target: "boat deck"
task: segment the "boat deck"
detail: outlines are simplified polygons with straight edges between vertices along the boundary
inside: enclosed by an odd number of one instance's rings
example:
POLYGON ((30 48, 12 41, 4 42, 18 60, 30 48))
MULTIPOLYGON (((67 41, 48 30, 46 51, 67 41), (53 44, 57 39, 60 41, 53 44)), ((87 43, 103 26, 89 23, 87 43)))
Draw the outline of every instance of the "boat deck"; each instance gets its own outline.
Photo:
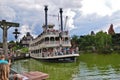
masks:
POLYGON ((53 56, 43 57, 31 56, 32 58, 41 59, 58 59, 65 58, 76 57, 80 55, 78 54, 69 54, 65 55, 61 55, 53 56))

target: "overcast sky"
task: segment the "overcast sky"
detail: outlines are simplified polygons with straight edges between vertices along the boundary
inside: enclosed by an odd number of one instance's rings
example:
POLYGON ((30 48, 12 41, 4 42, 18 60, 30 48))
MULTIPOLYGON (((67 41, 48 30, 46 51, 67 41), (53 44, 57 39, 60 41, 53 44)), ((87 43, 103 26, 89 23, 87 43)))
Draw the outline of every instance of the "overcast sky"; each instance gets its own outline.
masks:
MULTIPOLYGON (((59 29, 59 21, 57 16, 58 15, 59 12, 59 8, 63 8, 63 24, 65 27, 65 20, 66 22, 66 26, 65 30, 69 30, 70 34, 70 36, 75 35, 79 35, 77 36, 90 34, 91 31, 94 31, 95 33, 102 30, 102 31, 106 31, 108 30, 111 23, 114 25, 114 29, 116 33, 120 33, 120 0, 0 0, 0 21, 4 19, 5 20, 11 22, 15 22, 20 23, 19 31, 22 33, 19 35, 19 39, 28 32, 29 32, 35 37, 41 33, 42 31, 42 26, 44 23, 44 5, 48 5, 48 23, 53 24, 55 24, 55 28, 58 29, 59 29), (66 20, 65 16, 68 16, 68 19, 66 20), (56 15, 56 16, 52 16, 55 15, 56 15)), ((11 27, 8 31, 8 41, 13 40, 15 40, 13 33, 15 28, 11 27)), ((2 41, 2 29, 0 29, 0 41, 2 41)))

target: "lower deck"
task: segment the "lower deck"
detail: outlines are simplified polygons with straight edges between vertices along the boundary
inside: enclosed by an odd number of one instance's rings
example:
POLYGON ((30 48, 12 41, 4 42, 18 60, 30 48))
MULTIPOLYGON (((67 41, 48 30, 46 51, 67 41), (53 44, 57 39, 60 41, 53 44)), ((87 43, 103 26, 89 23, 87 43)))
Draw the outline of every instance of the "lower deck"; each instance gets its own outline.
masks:
POLYGON ((62 55, 52 56, 44 57, 40 57, 37 55, 30 55, 30 57, 38 59, 52 59, 63 58, 72 57, 76 57, 80 55, 78 54, 68 54, 66 55, 62 55))
POLYGON ((76 61, 76 57, 80 56, 78 55, 80 54, 69 54, 65 55, 61 55, 53 56, 44 57, 40 57, 36 55, 32 55, 29 57, 35 58, 33 59, 38 59, 46 61, 55 61, 53 62, 58 61, 76 61))

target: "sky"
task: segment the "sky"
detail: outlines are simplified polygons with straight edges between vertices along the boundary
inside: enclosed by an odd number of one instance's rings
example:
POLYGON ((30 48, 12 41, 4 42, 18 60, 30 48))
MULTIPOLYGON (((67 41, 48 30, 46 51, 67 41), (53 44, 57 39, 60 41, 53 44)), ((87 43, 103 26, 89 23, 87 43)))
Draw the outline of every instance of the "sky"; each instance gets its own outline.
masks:
MULTIPOLYGON (((116 33, 120 33, 120 4, 119 6, 120 0, 0 0, 0 21, 5 20, 9 22, 15 22, 20 24, 19 28, 18 29, 21 34, 18 36, 18 40, 22 38, 27 32, 30 32, 33 37, 35 37, 39 35, 43 30, 42 31, 42 26, 45 22, 44 15, 44 6, 47 5, 48 7, 48 24, 55 24, 55 29, 59 29, 59 27, 60 21, 58 17, 59 13, 59 8, 63 8, 63 23, 64 29, 69 31, 70 35, 71 36, 76 35, 80 36, 82 35, 86 35, 91 33, 91 31, 94 31, 96 33, 100 31, 104 31, 107 32, 109 28, 110 24, 113 24, 114 27, 113 27, 116 33), (68 16, 67 20, 66 17, 66 16, 68 16)), ((15 40, 13 32, 14 32, 15 27, 12 27, 8 29, 8 41, 15 40)), ((0 29, 0 41, 2 41, 2 29, 0 29)))

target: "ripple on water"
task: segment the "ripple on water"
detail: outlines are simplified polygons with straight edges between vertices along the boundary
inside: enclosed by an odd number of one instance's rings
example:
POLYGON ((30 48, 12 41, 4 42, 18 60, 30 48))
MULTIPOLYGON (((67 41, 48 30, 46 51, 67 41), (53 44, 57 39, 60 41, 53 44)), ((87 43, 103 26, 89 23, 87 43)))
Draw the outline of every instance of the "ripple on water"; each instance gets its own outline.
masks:
POLYGON ((109 65, 105 67, 100 67, 96 66, 96 65, 91 68, 88 67, 86 63, 82 62, 81 62, 79 66, 79 70, 77 75, 75 76, 74 76, 73 80, 120 80, 120 70, 119 72, 115 72, 117 71, 110 65, 109 65))

